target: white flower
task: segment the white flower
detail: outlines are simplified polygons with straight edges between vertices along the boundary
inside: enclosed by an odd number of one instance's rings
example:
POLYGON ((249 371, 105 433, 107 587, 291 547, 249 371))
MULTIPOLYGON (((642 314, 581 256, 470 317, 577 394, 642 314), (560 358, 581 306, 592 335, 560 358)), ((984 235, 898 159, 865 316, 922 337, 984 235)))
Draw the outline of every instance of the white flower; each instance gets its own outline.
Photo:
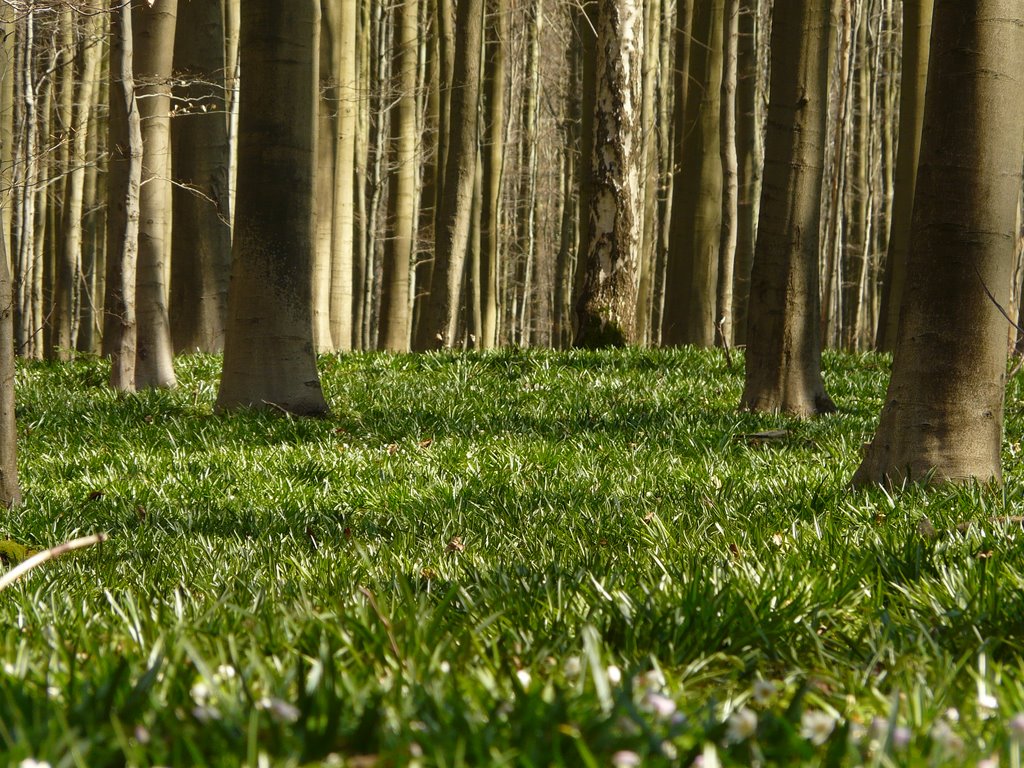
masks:
POLYGON ((222 682, 233 679, 236 675, 236 671, 234 667, 230 665, 219 665, 214 674, 214 680, 218 682, 222 682))
POLYGON ((660 670, 654 669, 639 675, 635 680, 635 688, 642 689, 648 691, 657 691, 662 689, 665 685, 666 681, 664 675, 660 670))
POLYGON ((193 708, 192 713, 193 717, 203 723, 207 723, 211 721, 220 720, 221 718, 221 714, 215 706, 205 706, 201 705, 193 708))
POLYGON ((954 707, 950 707, 945 711, 944 716, 947 720, 953 723, 958 722, 960 718, 960 714, 958 710, 954 707))
POLYGON ((637 753, 627 750, 620 750, 612 755, 612 763, 615 768, 634 768, 641 764, 641 758, 637 753))
POLYGON ((817 710, 805 710, 801 718, 801 736, 817 746, 823 745, 831 735, 835 726, 835 719, 827 713, 817 710))
POLYGON ((977 768, 998 768, 999 764, 998 755, 991 755, 991 756, 984 758, 977 763, 977 768))
POLYGON ((206 704, 210 697, 212 692, 210 687, 204 680, 199 680, 192 685, 190 692, 193 699, 198 705, 202 706, 206 704))
POLYGON ((443 674, 448 674, 451 669, 450 663, 446 660, 441 662, 439 666, 440 670, 443 674))
POLYGON ((19 768, 51 768, 50 763, 46 761, 39 761, 32 758, 26 758, 19 763, 19 768))
POLYGON ((613 685, 618 685, 622 679, 622 672, 616 665, 608 665, 606 672, 609 683, 613 685))
POLYGON ((643 708, 650 712, 654 713, 659 719, 664 719, 668 718, 676 711, 677 707, 676 702, 671 698, 662 694, 650 690, 644 697, 642 703, 643 708))
POLYGON ((758 721, 757 714, 751 709, 744 707, 732 713, 729 717, 726 738, 731 743, 740 743, 754 736, 756 733, 758 721))
POLYGON ((144 745, 150 743, 150 733, 143 725, 139 724, 134 728, 134 735, 137 742, 144 745))
POLYGON ((1019 739, 1024 738, 1024 711, 1013 716, 1008 723, 1008 728, 1014 737, 1019 739))
POLYGON ((977 703, 980 717, 985 718, 991 717, 994 712, 998 710, 998 701, 995 696, 989 693, 983 693, 978 696, 977 703))
POLYGON ((532 680, 530 672, 525 669, 520 669, 516 671, 516 676, 520 684, 524 689, 529 688, 532 680))
POLYGON ((753 685, 751 697, 754 702, 763 706, 768 705, 775 697, 777 690, 777 686, 775 682, 758 678, 753 685))
POLYGON ((301 714, 299 709, 290 703, 281 699, 264 697, 257 702, 257 708, 268 712, 275 721, 291 723, 297 721, 301 714))
POLYGON ((581 671, 581 662, 578 656, 571 656, 566 659, 563 665, 563 671, 566 677, 571 678, 577 677, 581 671))

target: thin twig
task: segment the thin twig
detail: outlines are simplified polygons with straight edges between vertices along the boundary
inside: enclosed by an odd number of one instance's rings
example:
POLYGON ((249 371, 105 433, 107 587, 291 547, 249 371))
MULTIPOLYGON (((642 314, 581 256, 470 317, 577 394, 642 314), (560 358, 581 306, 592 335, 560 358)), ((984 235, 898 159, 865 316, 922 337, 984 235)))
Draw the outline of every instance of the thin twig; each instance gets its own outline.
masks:
MULTIPOLYGON (((1024 335, 1024 329, 1010 317, 1008 313, 999 303, 986 284, 979 270, 975 266, 974 268, 984 291, 990 300, 1009 323, 1019 334, 1024 335)), ((1024 349, 1019 355, 1016 363, 1007 375, 1008 380, 1013 378, 1024 366, 1024 349)))
POLYGON ((8 587, 29 571, 49 560, 53 559, 67 552, 91 546, 106 541, 109 537, 104 532, 64 542, 56 546, 39 552, 8 571, 0 579, 0 591, 8 587))

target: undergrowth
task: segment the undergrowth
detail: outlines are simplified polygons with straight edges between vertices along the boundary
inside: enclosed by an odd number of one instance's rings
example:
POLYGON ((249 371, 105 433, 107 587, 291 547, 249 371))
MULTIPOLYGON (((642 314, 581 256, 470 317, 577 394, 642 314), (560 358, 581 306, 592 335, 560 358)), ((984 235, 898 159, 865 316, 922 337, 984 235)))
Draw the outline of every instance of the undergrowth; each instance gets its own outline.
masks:
POLYGON ((57 766, 241 765, 544 765, 961 764, 995 758, 1016 766, 1024 733, 1024 586, 1021 525, 998 518, 1022 514, 1019 384, 1008 393, 1005 487, 853 491, 848 484, 881 406, 889 360, 880 356, 827 356, 826 381, 840 412, 809 423, 736 411, 743 379, 717 352, 644 350, 558 353, 508 350, 487 354, 347 355, 321 358, 321 376, 333 415, 308 421, 272 413, 213 414, 219 358, 181 358, 178 389, 119 396, 105 387, 106 363, 24 364, 17 378, 20 462, 25 504, 0 517, 0 536, 38 550, 85 533, 108 532, 109 542, 44 565, 0 596, 0 753, 11 766, 33 759, 57 766))

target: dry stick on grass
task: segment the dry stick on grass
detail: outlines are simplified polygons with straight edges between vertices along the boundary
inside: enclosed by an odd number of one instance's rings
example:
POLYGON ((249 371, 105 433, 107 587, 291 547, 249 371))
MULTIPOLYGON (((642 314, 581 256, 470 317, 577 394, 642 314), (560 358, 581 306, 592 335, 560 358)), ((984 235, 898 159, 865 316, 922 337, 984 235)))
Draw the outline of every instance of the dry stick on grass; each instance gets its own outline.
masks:
POLYGON ((87 547, 106 541, 109 537, 104 532, 68 541, 51 548, 38 552, 4 574, 0 579, 0 591, 8 587, 20 578, 24 574, 47 561, 70 551, 87 547))

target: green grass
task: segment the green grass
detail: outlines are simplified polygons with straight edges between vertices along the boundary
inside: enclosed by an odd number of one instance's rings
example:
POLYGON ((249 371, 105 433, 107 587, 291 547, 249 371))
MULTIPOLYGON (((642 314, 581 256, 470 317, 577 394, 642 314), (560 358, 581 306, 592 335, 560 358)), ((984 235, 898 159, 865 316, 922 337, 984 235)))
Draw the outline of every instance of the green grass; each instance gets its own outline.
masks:
POLYGON ((870 438, 888 374, 887 357, 828 356, 826 380, 840 413, 807 424, 736 411, 743 377, 714 352, 633 350, 595 353, 504 352, 462 355, 324 357, 320 372, 334 415, 322 420, 294 420, 277 413, 212 415, 219 359, 199 356, 178 361, 179 389, 121 397, 107 389, 102 361, 23 366, 17 382, 24 506, 0 517, 0 537, 41 549, 82 534, 106 531, 110 541, 45 565, 0 596, 0 763, 45 759, 55 766, 246 765, 566 765, 607 766, 636 752, 648 765, 677 764, 960 765, 993 755, 1019 765, 1020 741, 1011 719, 1024 709, 1024 533, 991 517, 1024 513, 1020 437, 1024 422, 1017 381, 1009 393, 1004 488, 909 489, 899 494, 849 489, 861 444, 870 438), (756 734, 740 739, 737 711, 757 713, 756 734), (759 445, 743 435, 781 427, 787 438, 759 445), (755 702, 751 689, 759 679, 775 682, 774 692, 755 702), (824 712, 818 745, 803 732, 824 712), (918 532, 925 515, 940 532, 936 538, 918 532))

